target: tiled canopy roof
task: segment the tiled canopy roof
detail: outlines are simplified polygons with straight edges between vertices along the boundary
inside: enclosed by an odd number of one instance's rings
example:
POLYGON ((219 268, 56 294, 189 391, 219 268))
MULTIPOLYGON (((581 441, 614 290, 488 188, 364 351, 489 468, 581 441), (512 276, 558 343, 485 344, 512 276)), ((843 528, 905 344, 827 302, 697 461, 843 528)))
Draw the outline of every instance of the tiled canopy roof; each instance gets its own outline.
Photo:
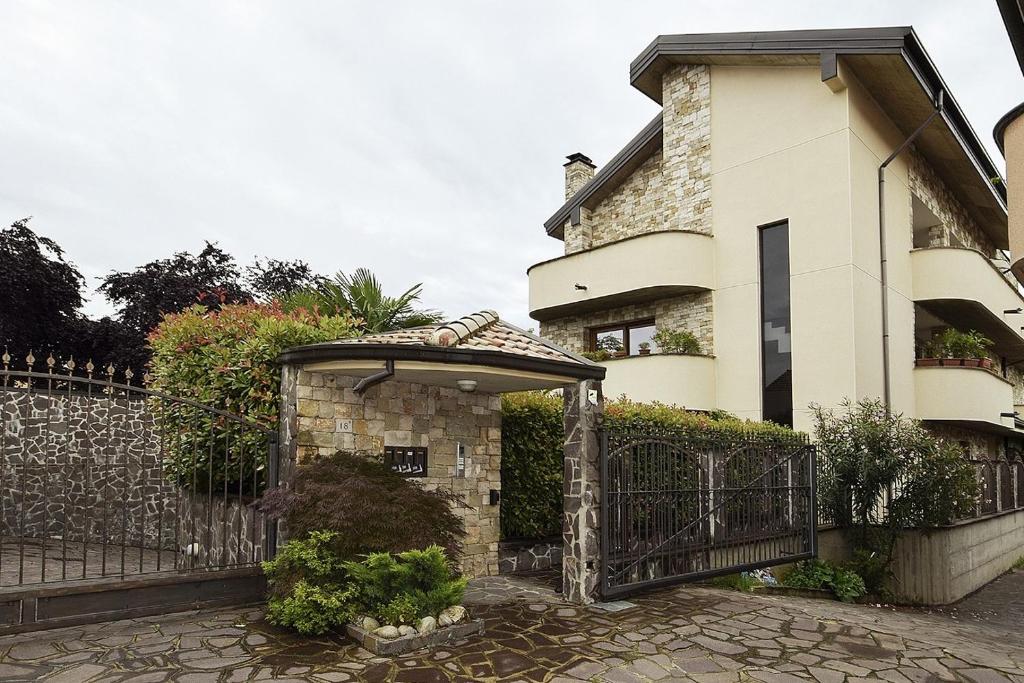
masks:
POLYGON ((338 340, 330 343, 340 345, 363 344, 392 344, 401 346, 440 347, 471 350, 496 351, 533 358, 590 364, 590 361, 500 319, 494 311, 484 310, 438 326, 424 326, 382 333, 370 334, 355 338, 338 340))

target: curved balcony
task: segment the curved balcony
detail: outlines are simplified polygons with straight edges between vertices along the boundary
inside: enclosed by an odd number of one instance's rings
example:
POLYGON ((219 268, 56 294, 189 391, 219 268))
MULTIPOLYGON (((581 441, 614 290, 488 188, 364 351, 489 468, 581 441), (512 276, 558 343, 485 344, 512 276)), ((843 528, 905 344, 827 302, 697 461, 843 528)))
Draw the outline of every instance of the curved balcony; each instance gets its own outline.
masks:
POLYGON ((982 368, 937 366, 923 367, 914 368, 914 376, 917 419, 939 421, 961 425, 965 427, 1006 434, 1014 433, 1014 417, 1002 417, 1002 413, 1014 412, 1013 388, 1010 382, 982 368))
POLYGON ((643 302, 713 288, 714 274, 713 237, 704 234, 681 231, 663 231, 640 235, 534 265, 528 271, 530 290, 529 298, 530 314, 534 319, 545 320, 606 308, 643 302))
POLYGON ((996 350, 1011 361, 1024 359, 1024 339, 1019 328, 1024 324, 1024 314, 1006 313, 1024 307, 1024 298, 1016 289, 983 254, 972 249, 949 247, 916 249, 911 252, 914 300, 929 312, 959 329, 975 329, 984 333, 996 343, 996 350))
POLYGON ((716 394, 715 360, 713 356, 665 354, 654 354, 646 356, 633 356, 605 361, 599 364, 608 369, 603 385, 603 394, 610 399, 624 395, 633 401, 644 402, 658 401, 694 410, 712 410, 717 407, 716 394))

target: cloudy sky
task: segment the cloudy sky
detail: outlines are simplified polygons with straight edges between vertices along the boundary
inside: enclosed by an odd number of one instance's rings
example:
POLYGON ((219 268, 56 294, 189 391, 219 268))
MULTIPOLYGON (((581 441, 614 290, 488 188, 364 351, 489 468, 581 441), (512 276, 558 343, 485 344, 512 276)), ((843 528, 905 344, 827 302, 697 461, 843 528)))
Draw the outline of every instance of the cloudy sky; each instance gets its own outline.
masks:
MULTIPOLYGON (((80 2, 0 1, 0 223, 32 215, 32 228, 59 241, 95 288, 99 276, 214 241, 245 263, 255 255, 304 259, 322 273, 368 266, 393 290, 423 280, 426 304, 454 316, 489 306, 527 326, 527 266, 561 253, 561 243, 545 236, 541 223, 562 203, 562 157, 580 150, 602 165, 657 112, 656 105, 628 84, 628 64, 657 34, 912 24, 993 157, 1003 165, 989 133, 1000 115, 1024 98, 1024 85, 993 0, 780 1, 681 0, 660 2, 518 0, 514 2, 471 1, 80 2)), ((90 313, 109 312, 104 301, 91 291, 90 313)))

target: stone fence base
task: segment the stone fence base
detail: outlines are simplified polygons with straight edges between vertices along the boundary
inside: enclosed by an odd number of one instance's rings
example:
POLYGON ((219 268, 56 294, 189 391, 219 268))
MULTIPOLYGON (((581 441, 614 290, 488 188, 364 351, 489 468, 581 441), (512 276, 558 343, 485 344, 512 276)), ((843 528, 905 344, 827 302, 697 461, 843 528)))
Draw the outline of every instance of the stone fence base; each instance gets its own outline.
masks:
MULTIPOLYGON (((939 605, 952 603, 970 594, 1009 570, 1015 561, 1024 555, 1024 510, 1016 510, 961 522, 945 527, 906 531, 896 544, 892 569, 894 577, 894 592, 898 601, 911 604, 939 605)), ((841 561, 849 558, 850 551, 841 530, 819 530, 819 556, 823 559, 841 561)))
POLYGON ((521 572, 541 570, 562 566, 563 542, 561 537, 553 537, 548 539, 515 541, 501 541, 498 548, 498 566, 499 574, 512 574, 521 572))

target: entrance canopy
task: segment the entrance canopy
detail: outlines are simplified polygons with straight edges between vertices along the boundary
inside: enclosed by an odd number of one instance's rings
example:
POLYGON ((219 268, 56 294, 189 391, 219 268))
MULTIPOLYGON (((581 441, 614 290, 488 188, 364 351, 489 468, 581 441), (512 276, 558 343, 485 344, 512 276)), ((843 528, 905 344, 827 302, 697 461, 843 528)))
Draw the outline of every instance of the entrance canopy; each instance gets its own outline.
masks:
POLYGON ((291 348, 282 353, 281 362, 299 366, 306 371, 335 372, 361 378, 364 387, 380 381, 391 380, 451 387, 463 390, 496 393, 563 387, 584 380, 602 380, 606 374, 604 368, 503 320, 493 311, 485 310, 439 326, 426 326, 291 348))

